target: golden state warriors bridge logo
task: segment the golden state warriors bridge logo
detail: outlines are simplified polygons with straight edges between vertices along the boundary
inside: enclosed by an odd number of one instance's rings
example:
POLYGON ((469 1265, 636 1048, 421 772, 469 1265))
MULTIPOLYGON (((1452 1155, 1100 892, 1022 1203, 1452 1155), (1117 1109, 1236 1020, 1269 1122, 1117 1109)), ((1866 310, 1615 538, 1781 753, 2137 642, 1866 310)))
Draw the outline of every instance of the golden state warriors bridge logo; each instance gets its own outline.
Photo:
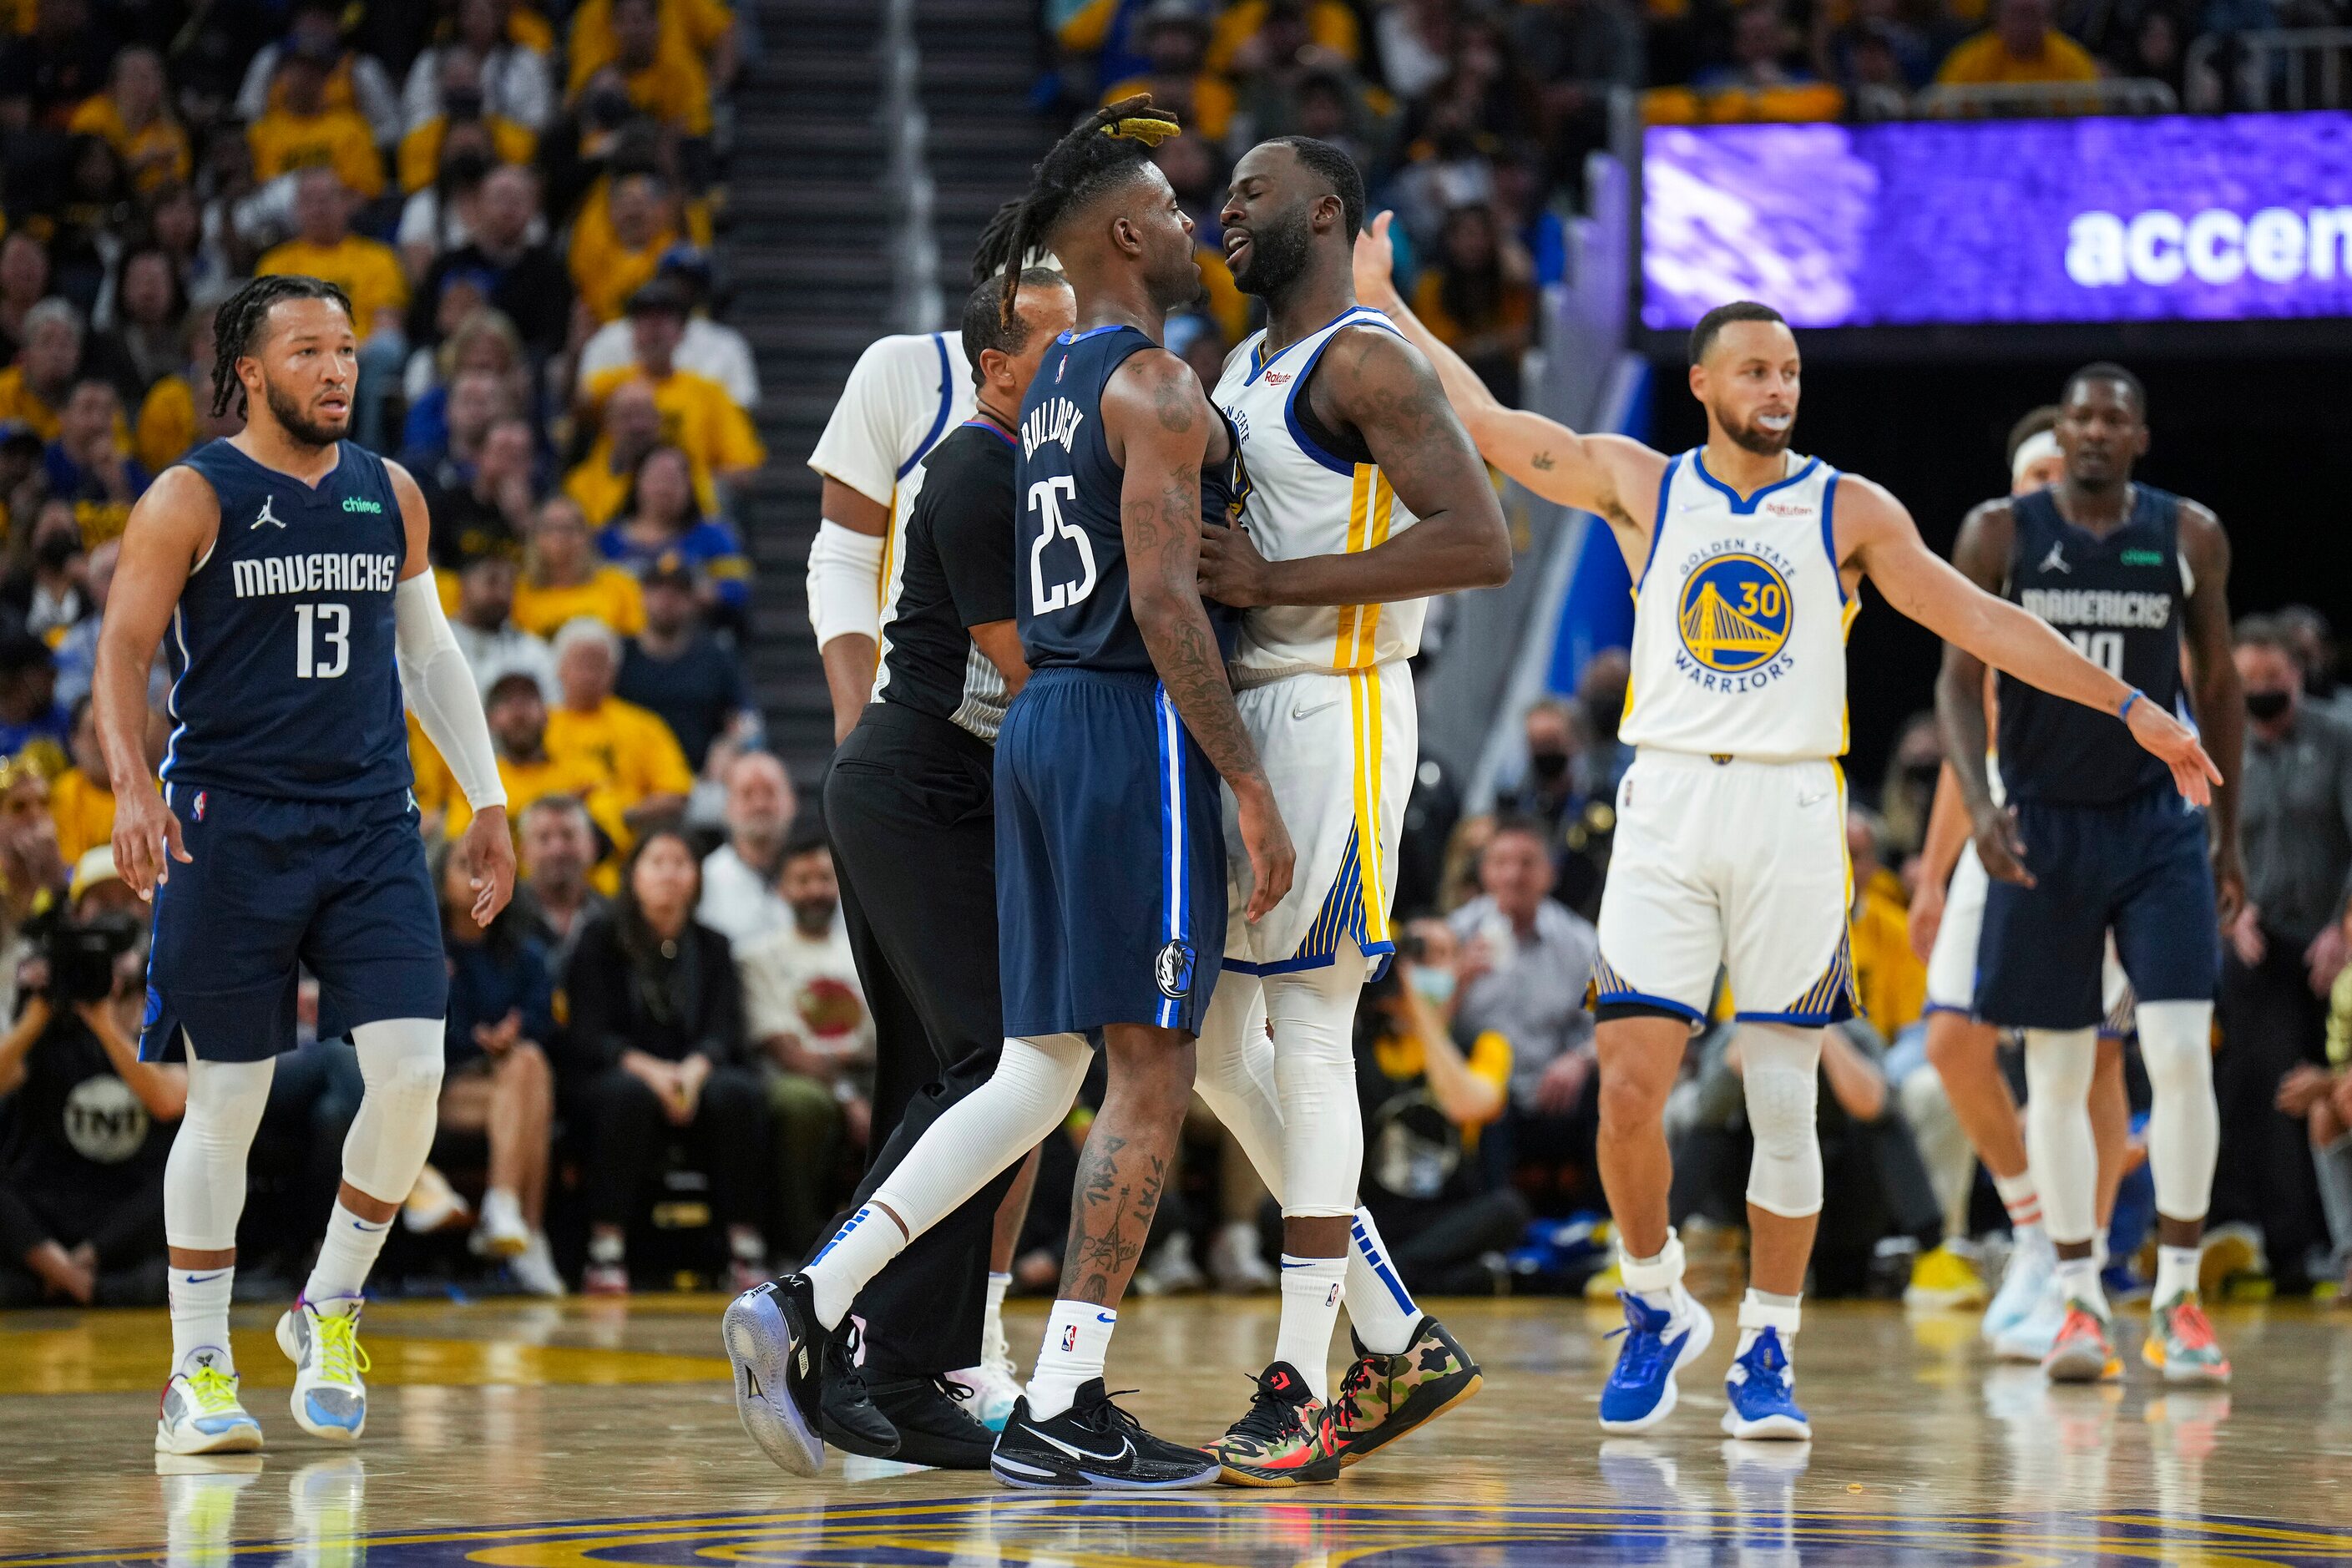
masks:
POLYGON ((1785 672, 1791 663, 1785 656, 1793 618, 1792 600, 1784 569, 1761 551, 1734 544, 1689 568, 1677 609, 1677 626, 1683 651, 1676 658, 1677 666, 1705 689, 1737 692, 1759 689, 1785 672))

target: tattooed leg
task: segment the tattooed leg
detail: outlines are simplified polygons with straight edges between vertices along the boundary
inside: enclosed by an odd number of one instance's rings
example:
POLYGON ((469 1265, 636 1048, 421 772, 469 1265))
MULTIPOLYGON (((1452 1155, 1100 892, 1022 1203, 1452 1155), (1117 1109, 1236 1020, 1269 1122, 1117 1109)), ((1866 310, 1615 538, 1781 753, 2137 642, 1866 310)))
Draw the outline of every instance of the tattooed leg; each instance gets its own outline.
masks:
POLYGON ((1190 1034, 1140 1026, 1111 1026, 1106 1029, 1108 1088, 1080 1156, 1066 1256, 1059 1295, 1063 1300, 1117 1307, 1140 1256, 1174 1159, 1193 1080, 1194 1042, 1190 1034))

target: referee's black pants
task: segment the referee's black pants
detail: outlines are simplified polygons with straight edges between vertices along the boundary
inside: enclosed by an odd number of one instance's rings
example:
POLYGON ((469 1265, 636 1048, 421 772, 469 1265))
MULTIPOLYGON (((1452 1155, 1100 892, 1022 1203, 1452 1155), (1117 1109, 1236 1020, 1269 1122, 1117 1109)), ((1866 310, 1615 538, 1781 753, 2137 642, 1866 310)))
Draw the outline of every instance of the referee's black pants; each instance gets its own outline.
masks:
MULTIPOLYGON (((847 936, 877 1031, 872 1155, 853 1203, 864 1203, 940 1115, 992 1076, 1002 1052, 1003 1010, 998 963, 992 747, 945 720, 887 702, 869 705, 836 752, 824 791, 824 815, 839 872, 847 936)), ((863 1321, 865 1369, 875 1380, 928 1375, 977 1364, 994 1215, 1019 1171, 1016 1161, 911 1245, 865 1288, 851 1309, 863 1321)))

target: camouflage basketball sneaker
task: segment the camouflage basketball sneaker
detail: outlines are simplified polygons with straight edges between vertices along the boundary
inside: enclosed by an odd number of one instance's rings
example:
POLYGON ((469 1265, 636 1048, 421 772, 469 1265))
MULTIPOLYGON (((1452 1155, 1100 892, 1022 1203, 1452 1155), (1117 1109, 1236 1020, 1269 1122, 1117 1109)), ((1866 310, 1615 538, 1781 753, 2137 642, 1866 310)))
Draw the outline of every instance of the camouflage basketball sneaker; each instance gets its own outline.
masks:
POLYGON ((1220 1480, 1235 1486, 1269 1487, 1334 1482, 1342 1468, 1332 1443, 1327 1406, 1316 1399, 1301 1375, 1287 1362, 1273 1362, 1257 1379, 1250 1410, 1209 1448, 1221 1466, 1220 1480))
POLYGON ((2168 1384, 2222 1384, 2230 1381, 2231 1366, 2196 1296, 2185 1291, 2153 1310, 2148 1332, 2142 1343, 2142 1359, 2147 1365, 2158 1371, 2168 1384))
POLYGON ((1436 1318, 1423 1314, 1406 1350, 1391 1356, 1370 1352, 1351 1333, 1358 1358, 1348 1371, 1328 1412, 1329 1445, 1344 1468, 1354 1464, 1475 1394, 1484 1383, 1481 1369, 1436 1318))

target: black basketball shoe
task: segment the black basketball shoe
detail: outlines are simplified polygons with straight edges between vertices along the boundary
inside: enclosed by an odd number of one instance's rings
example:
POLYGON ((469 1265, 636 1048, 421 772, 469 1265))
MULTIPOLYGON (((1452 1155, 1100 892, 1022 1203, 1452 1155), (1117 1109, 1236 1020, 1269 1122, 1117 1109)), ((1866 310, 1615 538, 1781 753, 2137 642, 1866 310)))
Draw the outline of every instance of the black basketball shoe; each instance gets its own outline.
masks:
POLYGON ((894 1423, 877 1405, 858 1359, 857 1326, 854 1319, 846 1318, 826 1338, 823 1346, 819 1426, 825 1440, 851 1453, 883 1459, 899 1458, 900 1436, 894 1423))
POLYGON ((947 1388, 944 1377, 911 1377, 874 1381, 866 1385, 873 1407, 891 1424, 897 1433, 897 1451, 889 1457, 905 1463, 946 1469, 978 1470, 988 1469, 995 1434, 970 1415, 947 1388))
MULTIPOLYGON (((734 1403, 748 1434, 782 1468, 804 1477, 821 1473, 824 1461, 822 1361, 826 1357, 830 1337, 815 1317, 811 1282, 797 1273, 745 1292, 730 1304, 723 1320, 722 1342, 732 1365, 734 1403)), ((877 1411, 871 1423, 851 1423, 845 1430, 861 1431, 895 1447, 896 1435, 877 1411)))
POLYGON ((990 1468, 996 1479, 1010 1488, 1044 1489, 1169 1489, 1204 1486, 1218 1478, 1219 1460, 1201 1450, 1169 1442, 1147 1433, 1136 1417, 1111 1403, 1103 1380, 1096 1377, 1081 1386, 1070 1409, 1048 1420, 1032 1420, 1025 1395, 1016 1404, 994 1446, 990 1468))

